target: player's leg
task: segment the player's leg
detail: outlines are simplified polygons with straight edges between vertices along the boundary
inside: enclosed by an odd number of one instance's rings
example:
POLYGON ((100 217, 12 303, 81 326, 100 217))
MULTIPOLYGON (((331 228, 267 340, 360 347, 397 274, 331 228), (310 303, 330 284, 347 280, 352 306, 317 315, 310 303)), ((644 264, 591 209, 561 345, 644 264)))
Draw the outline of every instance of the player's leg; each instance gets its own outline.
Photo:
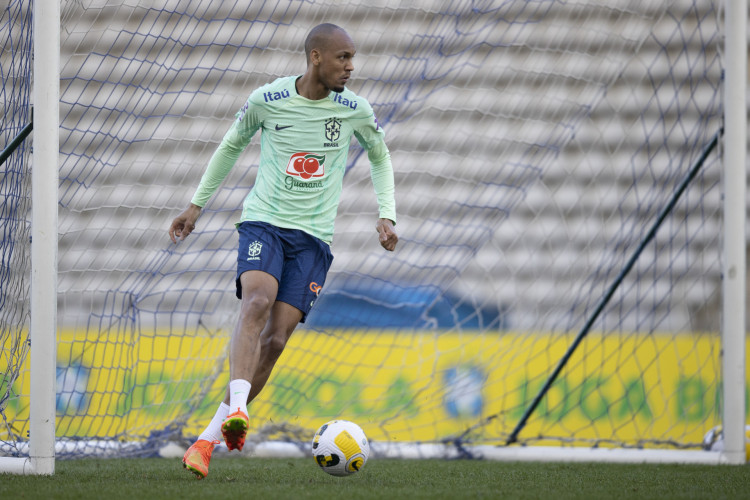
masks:
POLYGON ((246 388, 242 389, 243 383, 252 379, 258 365, 261 350, 260 345, 261 332, 267 323, 278 287, 276 278, 262 271, 246 271, 240 277, 242 285, 242 303, 240 315, 230 342, 230 383, 225 400, 217 410, 212 420, 193 445, 188 449, 183 457, 183 466, 201 479, 207 476, 212 453, 214 446, 223 439, 229 449, 242 449, 249 424, 249 419, 246 404, 251 385, 247 383, 246 388), (231 394, 233 386, 239 386, 242 394, 231 394))
MULTIPOLYGON (((231 339, 229 356, 230 366, 230 380, 241 379, 251 381, 256 371, 260 357, 262 332, 268 329, 272 312, 275 308, 278 285, 276 278, 262 271, 246 271, 240 277, 242 288, 242 304, 239 318, 231 339)), ((276 323, 281 323, 283 318, 274 318, 276 323)), ((224 400, 228 405, 231 400, 224 400)), ((234 405, 230 405, 234 411, 234 405)), ((293 319, 299 320, 297 316, 293 319)))
POLYGON ((263 271, 252 270, 243 272, 240 276, 242 302, 240 316, 231 339, 229 356, 230 368, 230 380, 228 394, 225 400, 231 411, 222 424, 221 430, 228 448, 242 450, 249 423, 247 401, 251 388, 251 382, 258 366, 261 351, 260 342, 261 334, 269 320, 278 289, 278 281, 271 275, 263 271))
POLYGON ((258 395, 265 385, 275 365, 297 325, 304 321, 313 306, 324 283, 333 259, 329 246, 324 242, 302 231, 296 230, 280 230, 277 234, 281 241, 284 249, 284 261, 275 302, 268 322, 261 335, 261 350, 257 368, 252 380, 252 387, 248 397, 248 403, 258 395))
POLYGON ((303 313, 299 309, 284 302, 276 301, 272 308, 270 318, 260 336, 260 352, 259 361, 251 382, 252 387, 248 397, 248 403, 258 395, 265 385, 276 363, 294 330, 302 319, 303 313))
POLYGON ((222 433, 228 448, 241 450, 249 423, 247 411, 247 398, 251 389, 251 381, 258 363, 260 352, 260 334, 269 318, 271 309, 275 301, 284 263, 284 245, 278 235, 278 228, 262 222, 246 221, 238 225, 239 245, 237 261, 236 295, 241 301, 241 312, 230 343, 230 381, 225 401, 230 407, 230 413, 222 424, 222 433))
MULTIPOLYGON (((250 386, 250 381, 258 361, 260 331, 265 327, 263 317, 268 317, 269 310, 264 310, 263 304, 273 305, 275 301, 274 293, 283 267, 283 250, 278 239, 273 233, 273 228, 264 223, 244 222, 238 227, 239 237, 239 248, 237 260, 236 296, 244 300, 241 306, 241 314, 232 337, 232 342, 238 344, 231 347, 232 351, 236 350, 237 358, 230 368, 246 373, 244 381, 250 386), (248 273, 243 282, 242 276, 248 273), (249 330, 248 338, 244 338, 249 330)), ((237 405, 240 410, 233 410, 229 405, 231 400, 228 387, 225 400, 218 408, 212 420, 193 445, 188 449, 183 458, 183 466, 201 478, 206 476, 214 445, 221 441, 223 434, 223 425, 232 414, 236 414, 230 419, 230 443, 235 448, 241 449, 249 422, 247 415, 246 403, 249 386, 248 390, 237 405)), ((230 377, 237 376, 233 371, 230 377)))

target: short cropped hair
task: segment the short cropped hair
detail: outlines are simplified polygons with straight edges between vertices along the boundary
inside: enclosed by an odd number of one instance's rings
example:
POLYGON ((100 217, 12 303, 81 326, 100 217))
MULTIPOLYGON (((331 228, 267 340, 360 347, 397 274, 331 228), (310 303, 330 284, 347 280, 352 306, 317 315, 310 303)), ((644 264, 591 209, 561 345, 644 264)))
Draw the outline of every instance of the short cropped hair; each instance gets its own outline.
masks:
POLYGON ((304 47, 306 59, 309 63, 312 50, 323 46, 333 33, 338 32, 346 33, 344 29, 334 24, 328 23, 324 23, 316 26, 310 31, 306 38, 304 47))

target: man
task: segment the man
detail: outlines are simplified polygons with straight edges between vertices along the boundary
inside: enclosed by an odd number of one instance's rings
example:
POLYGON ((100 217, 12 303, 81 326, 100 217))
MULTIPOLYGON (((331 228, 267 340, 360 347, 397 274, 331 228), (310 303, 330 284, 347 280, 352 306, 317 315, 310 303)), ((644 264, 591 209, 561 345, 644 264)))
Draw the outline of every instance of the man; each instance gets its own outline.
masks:
POLYGON ((229 450, 242 449, 249 424, 247 405, 262 389, 297 324, 304 321, 324 283, 333 258, 329 248, 352 134, 367 152, 379 208, 376 226, 381 247, 393 252, 397 243, 393 172, 383 130, 379 127, 369 102, 344 88, 353 70, 354 44, 346 32, 336 25, 322 24, 312 29, 304 42, 308 68, 302 76, 282 77, 252 93, 212 157, 188 208, 172 222, 168 232, 172 241, 183 240, 193 231, 202 208, 220 185, 256 132, 262 129, 260 161, 255 184, 245 200, 239 227, 239 247, 236 286, 241 303, 240 316, 229 345, 230 381, 226 396, 209 425, 183 456, 183 465, 201 479, 206 476, 213 448, 223 438, 229 450))

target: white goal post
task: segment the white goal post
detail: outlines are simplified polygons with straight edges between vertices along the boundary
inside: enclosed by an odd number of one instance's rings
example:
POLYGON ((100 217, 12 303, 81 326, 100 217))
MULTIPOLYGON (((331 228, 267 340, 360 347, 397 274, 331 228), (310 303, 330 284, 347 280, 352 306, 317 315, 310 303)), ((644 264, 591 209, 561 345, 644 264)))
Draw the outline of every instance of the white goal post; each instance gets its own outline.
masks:
POLYGON ((726 0, 724 13, 726 70, 724 96, 724 164, 725 180, 724 215, 725 219, 724 238, 725 266, 723 270, 723 322, 722 327, 724 390, 724 413, 725 457, 728 463, 738 464, 746 462, 745 399, 746 390, 745 385, 746 364, 745 355, 746 331, 746 244, 746 170, 747 106, 746 100, 747 82, 747 34, 748 0, 726 0))
POLYGON ((47 475, 53 474, 55 469, 55 431, 57 298, 58 178, 59 155, 60 3, 35 0, 33 10, 34 50, 33 79, 34 124, 33 135, 31 264, 30 375, 30 404, 28 457, 0 457, 0 472, 47 475))

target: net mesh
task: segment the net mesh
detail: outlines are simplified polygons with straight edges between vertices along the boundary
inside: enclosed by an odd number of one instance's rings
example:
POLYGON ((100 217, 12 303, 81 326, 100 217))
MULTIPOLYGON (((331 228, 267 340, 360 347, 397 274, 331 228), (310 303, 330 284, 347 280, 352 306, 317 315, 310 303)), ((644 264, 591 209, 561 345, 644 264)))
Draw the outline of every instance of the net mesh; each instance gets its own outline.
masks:
MULTIPOLYGON (((196 233, 176 246, 167 242, 166 227, 188 202, 212 153, 251 90, 279 76, 304 73, 303 39, 320 22, 336 22, 350 33, 358 49, 350 88, 370 101, 386 134, 396 174, 399 247, 393 255, 380 249, 373 229, 377 212, 366 156, 356 143, 351 149, 332 250, 336 258, 316 308, 295 334, 264 391, 250 406, 253 430, 270 439, 298 440, 332 417, 358 421, 374 442, 439 442, 504 444, 529 403, 636 248, 693 163, 721 126, 721 32, 716 2, 697 0, 663 2, 517 1, 417 1, 395 7, 384 0, 348 2, 345 7, 313 2, 168 2, 158 8, 148 2, 65 1, 62 24, 59 306, 57 435, 65 455, 152 453, 167 441, 192 440, 210 420, 227 384, 226 346, 239 307, 233 291, 237 238, 233 225, 257 171, 259 137, 255 138, 201 216, 196 233)), ((719 422, 720 153, 712 153, 519 435, 519 442, 631 447, 698 448, 704 433, 719 422)), ((18 403, 2 415, 18 433, 0 435, 4 441, 24 434, 28 392, 20 381, 10 381, 18 403)))
POLYGON ((0 378, 0 447, 12 454, 19 454, 26 439, 27 425, 15 417, 19 407, 23 406, 23 394, 28 394, 28 389, 22 389, 22 382, 28 378, 28 366, 25 362, 29 349, 28 331, 30 308, 29 282, 30 262, 30 144, 21 140, 17 148, 10 148, 11 143, 20 136, 31 121, 31 70, 32 60, 31 11, 24 2, 10 1, 0 16, 0 103, 4 112, 0 127, 0 134, 4 160, 0 166, 0 270, 0 378))

